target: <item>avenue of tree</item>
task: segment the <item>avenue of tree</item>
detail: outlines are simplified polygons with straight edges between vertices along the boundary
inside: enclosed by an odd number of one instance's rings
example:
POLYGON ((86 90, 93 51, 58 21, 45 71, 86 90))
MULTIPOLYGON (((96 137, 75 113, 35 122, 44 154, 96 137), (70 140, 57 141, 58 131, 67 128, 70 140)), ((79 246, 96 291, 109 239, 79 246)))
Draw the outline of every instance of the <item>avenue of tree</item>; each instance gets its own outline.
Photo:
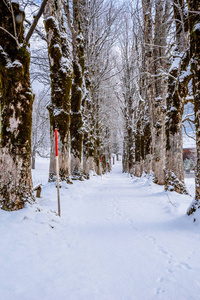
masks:
POLYGON ((165 190, 187 193, 184 181, 183 160, 183 121, 195 126, 197 156, 195 178, 195 198, 188 210, 188 215, 193 214, 200 206, 200 55, 200 0, 130 0, 124 1, 102 0, 45 0, 41 1, 27 0, 0 0, 0 200, 1 208, 7 210, 16 210, 24 207, 25 202, 34 200, 31 172, 31 161, 34 168, 36 154, 39 148, 47 150, 47 133, 49 132, 50 161, 49 181, 56 181, 54 130, 58 129, 60 179, 69 183, 74 179, 82 180, 89 177, 90 170, 99 175, 105 172, 111 163, 113 152, 117 156, 121 151, 122 157, 123 171, 139 177, 144 173, 153 175, 154 183, 165 186, 165 190), (31 82, 35 80, 43 84, 47 91, 48 96, 32 94, 31 82), (190 114, 184 115, 184 109, 189 104, 191 108, 190 114))

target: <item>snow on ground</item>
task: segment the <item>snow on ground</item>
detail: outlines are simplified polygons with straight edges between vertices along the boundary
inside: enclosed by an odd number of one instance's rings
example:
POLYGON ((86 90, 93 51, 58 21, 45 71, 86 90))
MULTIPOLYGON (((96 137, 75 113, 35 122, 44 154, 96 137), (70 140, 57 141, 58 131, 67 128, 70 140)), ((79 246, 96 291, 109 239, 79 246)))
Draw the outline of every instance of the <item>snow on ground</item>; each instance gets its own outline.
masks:
MULTIPOLYGON (((39 160, 36 164, 36 168, 33 172, 34 185, 41 182, 45 185, 42 191, 42 196, 35 204, 17 212, 10 212, 0 211, 0 230, 1 234, 0 257, 0 299, 5 300, 150 300, 199 300, 200 288, 200 262, 199 258, 200 244, 199 223, 194 223, 185 214, 192 199, 190 196, 182 196, 175 193, 165 193, 162 186, 157 186, 149 179, 143 176, 141 179, 131 178, 121 172, 121 162, 114 166, 112 172, 101 177, 93 176, 90 180, 82 182, 76 181, 73 185, 63 186, 61 190, 61 219, 52 211, 57 211, 57 202, 56 189, 54 183, 46 183, 48 174, 48 161, 39 160)), ((190 191, 194 192, 194 180, 189 177, 188 186, 190 191)))

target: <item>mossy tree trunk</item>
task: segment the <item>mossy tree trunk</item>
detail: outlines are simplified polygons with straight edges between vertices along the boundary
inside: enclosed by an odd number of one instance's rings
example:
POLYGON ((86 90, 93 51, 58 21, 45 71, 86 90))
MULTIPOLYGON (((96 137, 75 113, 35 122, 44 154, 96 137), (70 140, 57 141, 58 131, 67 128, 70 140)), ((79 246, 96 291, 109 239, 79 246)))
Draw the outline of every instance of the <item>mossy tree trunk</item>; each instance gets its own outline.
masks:
POLYGON ((152 169, 154 176, 154 182, 161 185, 164 185, 164 178, 165 156, 166 152, 165 143, 165 128, 166 106, 167 84, 165 77, 166 69, 166 62, 167 38, 168 34, 169 22, 167 22, 169 18, 169 14, 170 6, 168 2, 163 0, 155 2, 155 24, 154 28, 155 32, 154 37, 153 60, 154 72, 153 70, 154 78, 154 89, 152 107, 152 118, 153 122, 152 133, 152 155, 153 153, 152 162, 152 169))
POLYGON ((168 95, 166 101, 167 105, 166 124, 165 132, 166 136, 166 154, 165 177, 165 189, 175 191, 179 193, 187 193, 186 188, 184 182, 183 159, 182 125, 182 119, 184 107, 185 99, 187 95, 188 91, 188 83, 190 79, 187 70, 189 62, 189 56, 186 47, 184 33, 184 29, 182 26, 182 18, 184 15, 184 3, 176 0, 174 2, 174 17, 176 21, 176 48, 174 52, 172 65, 169 72, 168 83, 168 95))
POLYGON ((90 170, 95 171, 94 154, 94 123, 93 116, 94 112, 92 102, 93 100, 91 84, 90 75, 89 65, 87 53, 89 41, 89 5, 88 1, 84 0, 79 0, 80 4, 80 15, 81 29, 83 34, 84 40, 84 51, 87 55, 84 55, 84 69, 82 89, 82 107, 83 129, 83 174, 85 178, 89 178, 90 170))
POLYGON ((147 118, 148 119, 144 120, 144 127, 143 131, 144 137, 144 172, 148 174, 150 174, 152 169, 151 170, 152 162, 152 139, 151 130, 151 126, 148 114, 147 112, 147 118))
POLYGON ((141 123, 141 120, 139 116, 138 116, 136 124, 135 137, 135 176, 140 177, 142 176, 143 170, 143 161, 144 155, 143 157, 144 151, 143 145, 144 147, 143 139, 141 123))
POLYGON ((103 139, 102 139, 104 143, 102 143, 103 145, 103 152, 105 156, 106 162, 106 171, 110 172, 112 169, 112 164, 111 155, 112 157, 111 148, 111 144, 110 139, 111 135, 111 131, 109 126, 105 126, 102 130, 103 135, 103 139))
POLYGON ((132 126, 133 118, 133 111, 132 104, 133 106, 133 101, 132 97, 129 97, 128 105, 129 111, 129 115, 127 131, 127 135, 128 139, 127 144, 128 152, 127 150, 128 160, 128 172, 131 174, 135 173, 134 172, 135 159, 134 152, 134 135, 132 126))
POLYGON ((89 176, 90 170, 95 171, 94 158, 94 125, 92 113, 92 103, 90 91, 90 80, 86 78, 86 87, 85 91, 86 91, 85 95, 82 101, 83 113, 83 173, 85 178, 89 179, 89 176))
POLYGON ((134 149, 134 136, 132 128, 129 128, 128 133, 129 137, 128 142, 128 172, 133 175, 134 171, 135 162, 134 149))
MULTIPOLYGON (((128 173, 132 174, 134 173, 135 159, 135 150, 134 135, 132 127, 132 124, 131 124, 133 120, 132 117, 132 111, 126 112, 128 111, 128 107, 124 109, 124 131, 123 150, 123 155, 122 159, 123 171, 124 173, 128 173)), ((126 103, 127 107, 129 105, 126 103)), ((131 106, 132 108, 132 104, 131 102, 131 106)))
POLYGON ((0 96, 1 125, 0 148, 0 202, 3 209, 8 210, 16 210, 24 207, 25 202, 33 198, 32 191, 31 162, 31 133, 33 96, 30 84, 30 76, 29 72, 30 58, 30 54, 27 46, 23 46, 24 39, 23 35, 24 31, 23 23, 25 15, 16 2, 8 1, 0 1, 0 23, 2 28, 0 30, 0 96))
POLYGON ((82 91, 84 79, 84 68, 85 64, 84 49, 84 38, 82 32, 81 26, 80 7, 80 2, 77 0, 73 0, 73 26, 74 30, 73 43, 73 82, 72 86, 71 107, 71 124, 70 128, 71 140, 71 173, 74 179, 81 179, 83 175, 83 124, 82 107, 82 103, 83 91, 82 91))
POLYGON ((133 117, 132 101, 133 101, 132 97, 128 97, 128 100, 127 97, 127 92, 125 95, 125 106, 126 106, 124 110, 124 131, 123 150, 123 155, 122 160, 123 168, 123 172, 132 174, 134 173, 135 159, 134 140, 134 135, 132 127, 133 117))
POLYGON ((124 136, 123 144, 123 148, 122 163, 122 169, 123 173, 128 173, 128 160, 127 151, 128 153, 126 146, 127 148, 127 144, 128 144, 126 140, 127 138, 128 137, 124 136))
POLYGON ((191 66, 191 70, 193 82, 194 107, 195 116, 196 138, 197 157, 197 161, 195 181, 195 197, 188 211, 188 215, 193 214, 196 210, 200 209, 200 2, 196 1, 188 0, 189 16, 189 21, 190 43, 190 56, 192 60, 191 66))
POLYGON ((152 115, 153 115, 152 109, 153 97, 153 85, 151 75, 153 72, 153 53, 152 49, 153 39, 153 33, 152 10, 152 4, 150 0, 142 0, 143 20, 144 24, 143 35, 142 60, 142 71, 143 75, 141 75, 140 84, 140 91, 141 95, 145 102, 145 107, 143 107, 144 111, 143 112, 144 116, 143 121, 144 143, 144 172, 149 174, 152 169, 152 135, 153 119, 152 115))
POLYGON ((134 113, 133 104, 133 100, 135 89, 132 82, 134 64, 133 66, 133 42, 131 38, 130 40, 129 33, 128 22, 125 17, 124 23, 125 21, 124 38, 124 43, 122 52, 123 54, 123 70, 124 68, 123 75, 123 86, 124 108, 123 112, 124 122, 124 142, 123 144, 125 148, 123 152, 124 153, 123 162, 124 167, 123 172, 127 172, 133 175, 134 169, 134 145, 133 122, 133 111, 134 113))
POLYGON ((124 125, 124 129, 123 146, 123 152, 122 159, 123 173, 128 173, 128 132, 127 134, 128 120, 127 107, 126 104, 123 110, 124 125))
POLYGON ((176 89, 177 84, 176 79, 179 75, 177 67, 170 70, 170 75, 168 81, 168 90, 167 105, 166 128, 166 153, 165 176, 165 189, 182 193, 186 192, 184 181, 183 162, 182 151, 183 147, 182 138, 182 118, 184 106, 183 101, 180 97, 179 90, 176 89))
POLYGON ((72 60, 69 43, 68 44, 67 33, 64 24, 62 10, 62 0, 49 0, 45 8, 44 15, 44 20, 47 38, 51 83, 51 103, 48 107, 50 115, 50 127, 51 149, 50 169, 49 178, 50 181, 55 179, 56 172, 55 157, 54 132, 56 127, 58 129, 59 147, 59 171, 61 180, 65 180, 68 181, 70 176, 70 99, 72 80, 72 60))
POLYGON ((101 175, 103 170, 105 169, 106 162, 105 155, 102 153, 101 148, 101 134, 100 127, 99 122, 100 124, 99 117, 99 103, 98 94, 96 93, 94 93, 93 102, 94 100, 93 106, 94 104, 94 112, 93 117, 95 116, 94 124, 95 134, 94 154, 94 158, 96 171, 97 175, 101 175))

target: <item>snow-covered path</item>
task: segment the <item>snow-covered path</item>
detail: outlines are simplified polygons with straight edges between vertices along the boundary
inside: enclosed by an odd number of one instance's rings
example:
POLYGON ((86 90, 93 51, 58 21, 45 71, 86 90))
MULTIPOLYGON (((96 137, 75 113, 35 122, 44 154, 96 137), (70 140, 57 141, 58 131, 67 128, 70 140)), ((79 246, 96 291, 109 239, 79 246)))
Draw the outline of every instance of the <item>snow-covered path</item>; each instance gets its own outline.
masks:
POLYGON ((121 173, 121 164, 113 166, 113 172, 102 177, 93 177, 90 181, 76 182, 67 188, 61 187, 61 219, 49 211, 57 210, 56 191, 54 184, 47 184, 42 192, 42 197, 34 207, 29 207, 19 212, 8 213, 0 211, 2 237, 0 249, 0 299, 7 300, 106 300, 148 300, 152 299, 169 300, 198 300, 200 292, 200 261, 199 257, 200 245, 199 225, 195 225, 184 215, 191 200, 189 196, 181 196, 174 193, 167 194, 163 192, 163 187, 158 187, 145 177, 138 179, 132 179, 121 173))

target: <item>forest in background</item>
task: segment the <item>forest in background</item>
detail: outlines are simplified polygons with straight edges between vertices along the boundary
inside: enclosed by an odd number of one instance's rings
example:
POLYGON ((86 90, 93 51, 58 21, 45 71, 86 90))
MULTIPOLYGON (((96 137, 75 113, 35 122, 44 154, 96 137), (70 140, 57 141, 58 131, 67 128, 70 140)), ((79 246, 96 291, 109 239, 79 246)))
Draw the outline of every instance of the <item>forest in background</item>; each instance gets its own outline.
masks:
POLYGON ((139 177, 144 173, 153 174, 154 182, 160 185, 165 185, 166 190, 187 193, 184 182, 183 159, 183 129, 188 135, 190 125, 194 132, 192 136, 196 141, 197 156, 195 177, 196 183, 196 196, 188 211, 190 215, 199 207, 200 189, 200 154, 199 69, 200 1, 168 0, 117 1, 107 0, 66 0, 22 1, 2 0, 0 6, 0 164, 0 201, 3 209, 15 210, 23 207, 25 202, 32 198, 31 157, 33 169, 36 152, 42 155, 50 155, 50 165, 49 180, 54 181, 56 176, 54 137, 54 129, 58 128, 59 138, 59 152, 60 178, 70 183, 72 179, 88 178, 92 169, 97 175, 104 173, 112 158, 112 153, 122 153, 123 171, 139 177), (31 85, 38 91, 34 96, 31 85))

